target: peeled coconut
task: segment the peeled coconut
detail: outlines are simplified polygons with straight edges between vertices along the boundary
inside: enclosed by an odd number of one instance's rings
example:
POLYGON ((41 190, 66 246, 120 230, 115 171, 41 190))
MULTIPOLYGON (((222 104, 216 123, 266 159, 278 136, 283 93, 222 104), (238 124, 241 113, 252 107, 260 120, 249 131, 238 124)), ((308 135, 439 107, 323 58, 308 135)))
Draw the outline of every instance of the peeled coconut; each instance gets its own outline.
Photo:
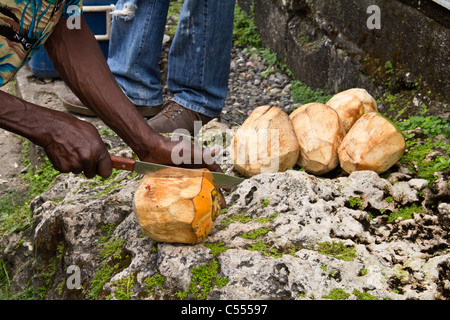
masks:
POLYGON ((338 150, 339 159, 341 168, 348 173, 364 170, 371 170, 380 174, 387 171, 391 167, 400 160, 404 153, 406 147, 404 138, 400 129, 388 119, 378 113, 372 112, 364 115, 354 124, 343 140, 338 150))
POLYGON ((338 93, 331 98, 326 104, 336 110, 344 125, 344 129, 348 132, 355 122, 363 115, 370 112, 378 112, 377 104, 374 98, 364 89, 354 88, 338 93))
POLYGON ((145 175, 136 190, 134 197, 134 211, 144 233, 155 241, 193 244, 201 242, 209 233, 220 210, 220 193, 213 180, 212 174, 206 169, 188 171, 175 168, 169 168, 145 175))
POLYGON ((345 135, 345 131, 341 121, 336 111, 327 105, 320 103, 310 103, 294 111, 292 121, 299 145, 300 153, 297 163, 307 171, 317 175, 321 175, 327 173, 337 167, 339 163, 338 153, 337 150, 345 135))
POLYGON ((231 158, 234 162, 235 169, 245 177, 250 177, 264 172, 268 172, 272 173, 285 171, 296 164, 299 153, 299 148, 295 132, 289 117, 283 110, 275 106, 271 106, 267 105, 256 108, 237 131, 233 139, 230 151, 231 158))
POLYGON ((306 109, 308 106, 316 104, 317 103, 307 103, 309 104, 304 104, 295 109, 289 116, 291 120, 300 112, 306 109))

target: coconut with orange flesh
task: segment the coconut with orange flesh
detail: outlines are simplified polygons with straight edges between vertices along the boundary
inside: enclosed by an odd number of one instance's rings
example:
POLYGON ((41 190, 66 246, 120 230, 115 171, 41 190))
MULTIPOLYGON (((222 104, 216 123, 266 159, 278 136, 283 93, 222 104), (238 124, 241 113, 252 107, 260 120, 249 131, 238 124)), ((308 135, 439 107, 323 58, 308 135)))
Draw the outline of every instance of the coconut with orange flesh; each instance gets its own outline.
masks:
POLYGON ((201 242, 209 233, 213 226, 214 221, 219 213, 221 206, 219 189, 215 184, 211 173, 206 169, 183 171, 177 168, 169 168, 145 175, 136 190, 134 197, 134 211, 144 233, 155 241, 192 244, 201 242))

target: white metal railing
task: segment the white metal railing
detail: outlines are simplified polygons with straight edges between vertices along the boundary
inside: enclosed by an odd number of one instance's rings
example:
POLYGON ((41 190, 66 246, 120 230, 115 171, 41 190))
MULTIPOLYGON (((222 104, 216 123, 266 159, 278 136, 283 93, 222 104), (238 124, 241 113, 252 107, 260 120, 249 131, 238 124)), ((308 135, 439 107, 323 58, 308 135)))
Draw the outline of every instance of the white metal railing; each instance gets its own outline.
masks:
POLYGON ((111 26, 112 17, 111 12, 113 12, 115 8, 115 4, 110 4, 112 5, 96 6, 83 6, 83 12, 105 12, 106 14, 106 34, 102 35, 95 35, 96 39, 99 41, 106 41, 110 40, 111 26))

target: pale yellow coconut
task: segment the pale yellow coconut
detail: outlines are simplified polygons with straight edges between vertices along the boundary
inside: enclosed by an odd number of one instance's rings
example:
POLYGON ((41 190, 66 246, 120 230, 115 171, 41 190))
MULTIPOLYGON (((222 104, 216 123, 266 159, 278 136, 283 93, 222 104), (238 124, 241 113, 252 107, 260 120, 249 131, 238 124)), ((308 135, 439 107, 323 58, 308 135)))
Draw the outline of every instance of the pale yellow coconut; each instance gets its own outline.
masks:
POLYGON ((321 175, 329 172, 338 166, 339 162, 337 150, 345 135, 345 131, 341 121, 336 111, 327 105, 320 103, 313 103, 305 105, 303 109, 297 112, 291 120, 299 143, 300 155, 297 163, 308 172, 318 175, 321 175))
POLYGON ((244 176, 249 177, 266 172, 272 173, 285 171, 290 168, 295 166, 299 153, 299 148, 294 129, 288 115, 281 109, 275 106, 262 106, 256 108, 237 131, 232 141, 230 151, 230 155, 236 170, 244 176))
POLYGON ((338 152, 341 168, 348 173, 364 170, 371 170, 380 173, 385 172, 400 160, 405 151, 405 141, 400 129, 389 120, 380 114, 372 112, 364 115, 356 122, 347 134, 339 147, 338 152))
POLYGON ((358 88, 354 88, 338 93, 331 98, 326 104, 336 110, 344 125, 344 129, 348 132, 355 122, 363 115, 370 112, 378 112, 376 100, 364 89, 358 88))
POLYGON ((220 193, 213 181, 212 175, 207 169, 183 171, 177 168, 169 168, 145 175, 134 194, 134 211, 144 233, 155 241, 193 244, 201 242, 209 233, 220 210, 220 193))
POLYGON ((307 103, 309 104, 304 104, 298 107, 293 111, 292 112, 289 116, 291 120, 300 112, 306 109, 308 106, 316 104, 314 103, 307 103))

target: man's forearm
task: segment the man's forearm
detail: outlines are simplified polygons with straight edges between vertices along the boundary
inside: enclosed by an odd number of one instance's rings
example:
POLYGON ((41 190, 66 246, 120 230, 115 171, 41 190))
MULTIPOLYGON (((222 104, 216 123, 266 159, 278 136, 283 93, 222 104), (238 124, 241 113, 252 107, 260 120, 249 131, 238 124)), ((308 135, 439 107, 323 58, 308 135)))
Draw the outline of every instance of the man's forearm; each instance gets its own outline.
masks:
POLYGON ((45 145, 48 133, 46 131, 47 126, 44 122, 48 122, 50 117, 52 117, 52 111, 27 102, 0 90, 0 127, 8 131, 13 132, 26 138, 38 145, 45 145))
POLYGON ((131 102, 123 93, 116 81, 93 34, 82 17, 81 29, 68 30, 64 19, 60 21, 46 44, 46 49, 55 67, 75 94, 79 97, 82 102, 93 111, 112 129, 141 157, 145 156, 152 141, 140 141, 146 138, 153 137, 157 140, 159 135, 150 128, 143 117, 139 113, 131 102))

